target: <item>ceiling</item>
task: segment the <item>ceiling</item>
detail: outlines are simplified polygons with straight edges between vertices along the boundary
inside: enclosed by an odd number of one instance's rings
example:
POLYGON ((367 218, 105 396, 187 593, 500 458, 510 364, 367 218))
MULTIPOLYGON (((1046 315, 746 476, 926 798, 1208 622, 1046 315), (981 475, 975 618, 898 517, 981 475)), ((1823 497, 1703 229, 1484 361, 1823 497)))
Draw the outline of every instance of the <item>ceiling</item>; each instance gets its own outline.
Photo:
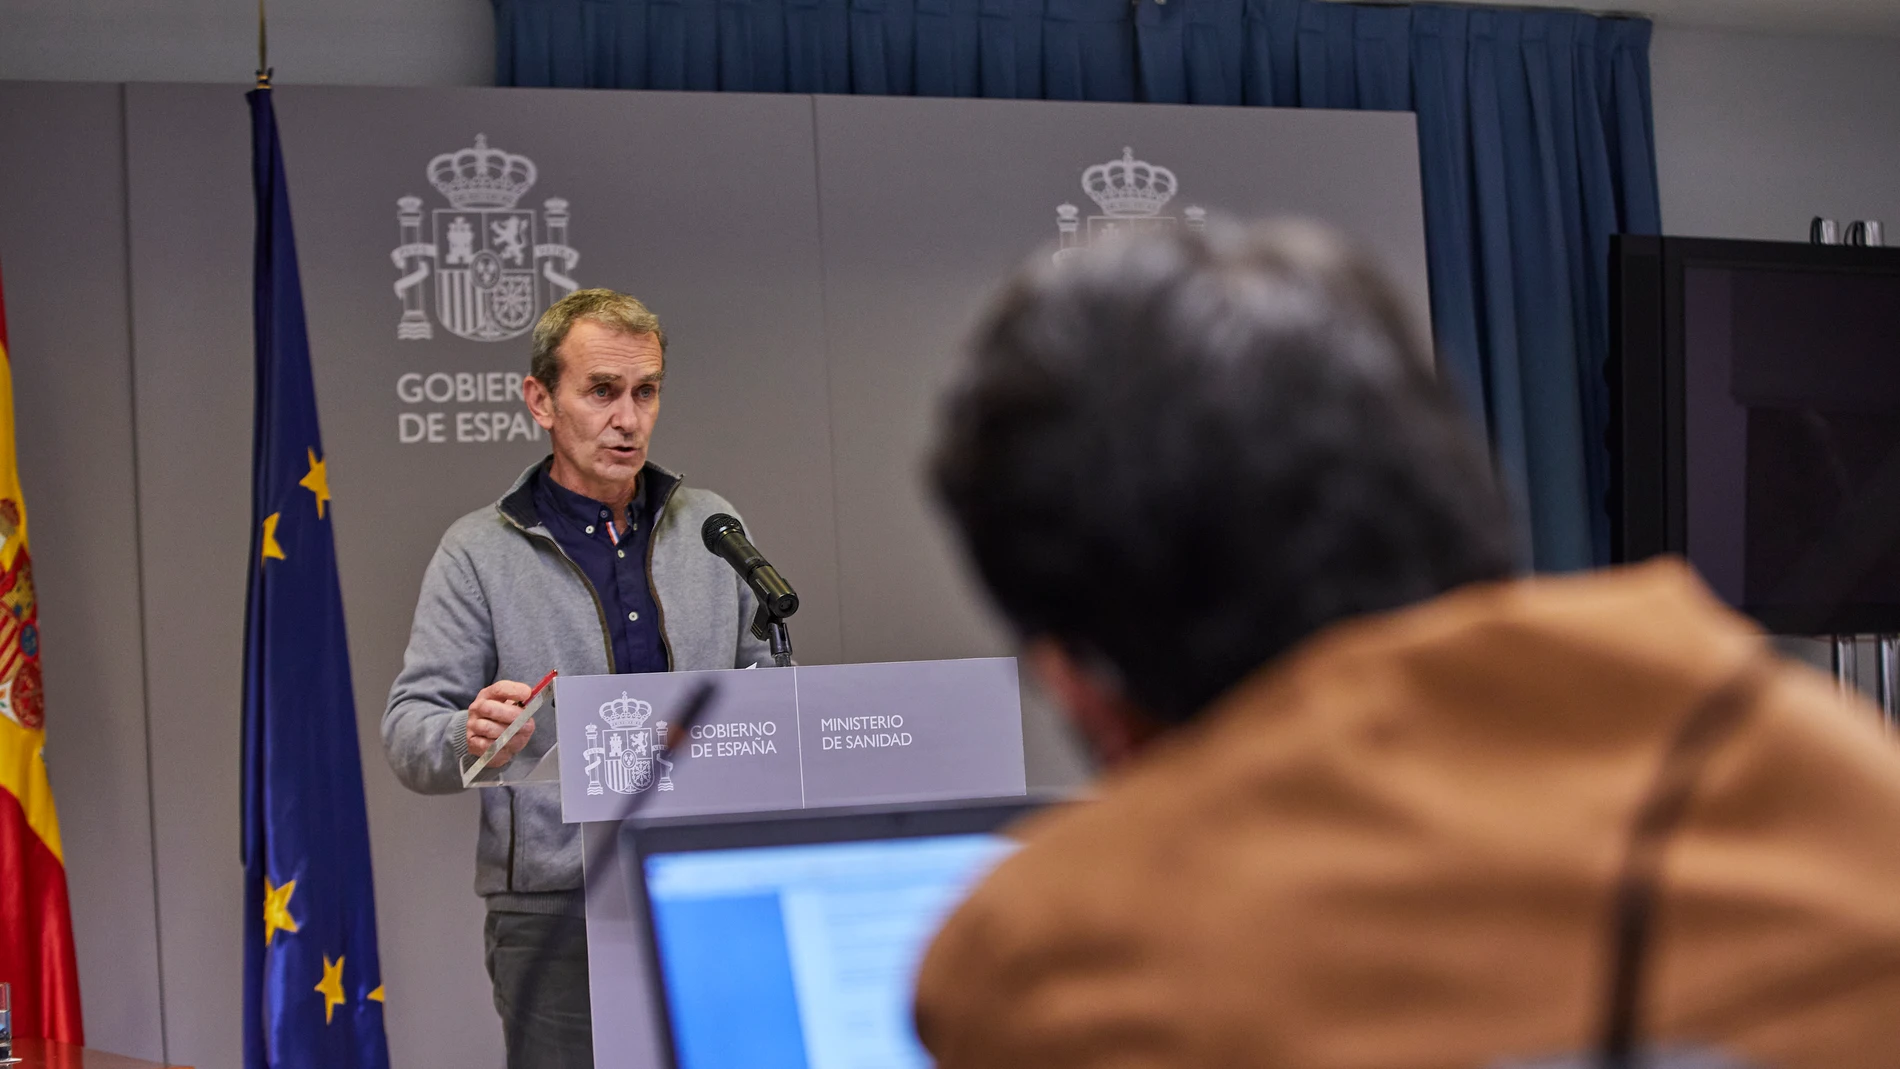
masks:
POLYGON ((1653 18, 1659 25, 1710 26, 1765 31, 1828 34, 1863 34, 1900 38, 1900 0, 1586 0, 1509 0, 1509 6, 1574 8, 1642 14, 1653 18))

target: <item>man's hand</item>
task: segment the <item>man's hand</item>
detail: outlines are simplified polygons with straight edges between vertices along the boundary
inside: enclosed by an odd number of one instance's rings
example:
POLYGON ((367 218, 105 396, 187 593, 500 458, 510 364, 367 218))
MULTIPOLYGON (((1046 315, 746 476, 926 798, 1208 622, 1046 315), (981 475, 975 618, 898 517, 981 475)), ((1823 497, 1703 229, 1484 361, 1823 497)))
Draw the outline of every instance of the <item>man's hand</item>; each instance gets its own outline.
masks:
MULTIPOLYGON (((467 751, 474 758, 484 754, 523 711, 522 707, 532 693, 531 686, 517 681, 500 680, 481 690, 468 710, 467 733, 467 751)), ((488 766, 497 769, 507 764, 530 740, 536 726, 531 720, 508 741, 504 749, 488 766)))

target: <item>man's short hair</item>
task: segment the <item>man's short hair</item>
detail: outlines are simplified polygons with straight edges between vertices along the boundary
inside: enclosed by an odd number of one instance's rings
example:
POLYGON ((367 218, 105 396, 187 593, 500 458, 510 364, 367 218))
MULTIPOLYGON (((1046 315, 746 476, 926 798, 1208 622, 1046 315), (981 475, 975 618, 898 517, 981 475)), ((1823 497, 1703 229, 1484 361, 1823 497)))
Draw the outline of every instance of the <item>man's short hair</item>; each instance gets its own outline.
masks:
POLYGON ((664 356, 667 340, 658 317, 639 300, 627 294, 604 288, 579 289, 558 300, 543 313, 533 329, 530 374, 551 392, 556 388, 561 368, 557 350, 574 325, 583 320, 596 322, 619 333, 655 336, 664 356))
POLYGON ((1053 638, 1081 663, 1106 670, 1150 716, 1186 721, 1257 667, 1331 622, 1419 601, 1464 583, 1508 577, 1516 569, 1516 537, 1486 452, 1414 339, 1396 292, 1371 264, 1328 232, 1303 224, 1230 226, 1100 245, 1057 264, 1040 255, 1006 286, 974 338, 971 366, 949 399, 931 467, 934 484, 987 587, 1024 638, 1053 638))

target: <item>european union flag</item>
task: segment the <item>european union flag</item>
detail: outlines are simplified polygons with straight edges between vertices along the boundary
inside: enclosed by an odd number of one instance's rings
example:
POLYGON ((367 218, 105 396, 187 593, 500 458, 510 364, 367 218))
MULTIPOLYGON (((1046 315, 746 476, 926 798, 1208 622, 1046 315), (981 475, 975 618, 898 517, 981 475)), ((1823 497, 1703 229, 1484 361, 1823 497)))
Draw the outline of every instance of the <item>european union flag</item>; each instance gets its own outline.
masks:
POLYGON ((367 821, 344 619, 331 528, 332 509, 317 414, 284 168, 269 89, 251 91, 256 222, 254 319, 256 346, 252 542, 247 612, 244 712, 245 1056, 247 1069, 287 1066, 388 1067, 367 821))

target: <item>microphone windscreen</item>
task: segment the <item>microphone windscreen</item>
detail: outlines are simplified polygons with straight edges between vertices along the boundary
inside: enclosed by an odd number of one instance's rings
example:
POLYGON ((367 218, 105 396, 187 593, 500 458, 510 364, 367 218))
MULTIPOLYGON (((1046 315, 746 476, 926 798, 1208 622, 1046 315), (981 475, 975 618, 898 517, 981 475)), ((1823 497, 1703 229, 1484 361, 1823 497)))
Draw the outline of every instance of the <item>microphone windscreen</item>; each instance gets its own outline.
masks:
POLYGON ((736 518, 728 514, 717 513, 707 518, 702 527, 702 539, 708 551, 714 551, 717 540, 728 531, 736 531, 743 536, 745 530, 736 518))

